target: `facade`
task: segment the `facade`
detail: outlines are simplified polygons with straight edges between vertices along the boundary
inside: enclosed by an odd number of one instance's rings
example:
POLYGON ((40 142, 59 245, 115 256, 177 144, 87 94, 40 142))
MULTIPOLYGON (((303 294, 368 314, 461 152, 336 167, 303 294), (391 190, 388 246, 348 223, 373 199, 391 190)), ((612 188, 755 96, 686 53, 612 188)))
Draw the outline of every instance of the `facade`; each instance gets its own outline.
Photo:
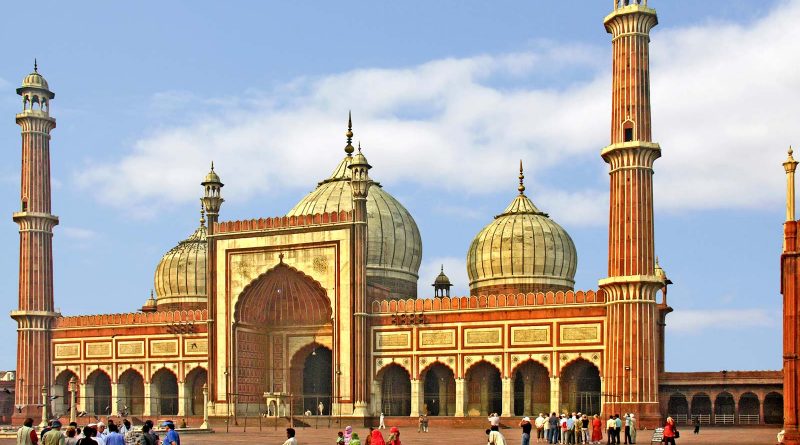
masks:
POLYGON ((16 392, 17 418, 39 414, 43 403, 50 416, 67 416, 70 408, 91 415, 218 417, 312 413, 367 418, 379 415, 471 417, 497 412, 506 417, 545 412, 636 413, 642 426, 654 427, 669 413, 686 422, 691 413, 706 423, 763 423, 782 392, 781 372, 666 373, 663 364, 668 278, 655 257, 652 180, 654 162, 662 152, 651 138, 648 50, 650 29, 657 24, 656 12, 643 1, 617 1, 604 23, 614 42, 611 139, 600 155, 610 168, 609 271, 596 290, 574 290, 578 254, 570 236, 526 195, 521 163, 517 193, 509 193, 510 204, 480 231, 468 248, 466 262, 472 296, 450 297, 451 284, 443 269, 433 285, 435 298, 419 298, 416 291, 423 244, 413 216, 376 181, 362 149, 353 147, 352 119, 348 123, 343 158, 331 174, 284 216, 220 222, 223 182, 212 165, 202 184, 202 212, 197 230, 164 255, 155 270, 154 293, 136 313, 65 317, 53 311, 51 238, 58 219, 49 212, 49 131, 56 127, 48 106, 54 95, 36 68, 17 91, 23 98, 23 112, 16 117, 23 130, 22 210, 13 216, 20 226, 20 304, 12 315, 20 324, 16 392))

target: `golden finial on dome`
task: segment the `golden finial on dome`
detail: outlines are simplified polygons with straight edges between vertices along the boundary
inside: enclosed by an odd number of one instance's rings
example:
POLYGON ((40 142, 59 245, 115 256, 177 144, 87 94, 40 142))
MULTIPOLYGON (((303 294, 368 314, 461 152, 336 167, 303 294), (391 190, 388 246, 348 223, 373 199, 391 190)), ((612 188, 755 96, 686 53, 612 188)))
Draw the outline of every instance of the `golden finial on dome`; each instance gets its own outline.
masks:
POLYGON ((36 58, 34 60, 34 72, 37 73, 38 73, 38 62, 36 58))
POLYGON ((353 133, 352 128, 352 121, 351 110, 348 113, 348 129, 346 133, 347 141, 346 148, 345 146, 345 151, 348 157, 351 156, 354 151, 352 144, 353 133))
POLYGON ((201 226, 205 226, 206 221, 205 218, 205 207, 203 204, 201 199, 201 213, 200 224, 201 226))
POLYGON ((519 185, 518 190, 520 194, 520 195, 524 195, 525 188, 524 183, 524 176, 522 160, 520 160, 519 182, 519 185))

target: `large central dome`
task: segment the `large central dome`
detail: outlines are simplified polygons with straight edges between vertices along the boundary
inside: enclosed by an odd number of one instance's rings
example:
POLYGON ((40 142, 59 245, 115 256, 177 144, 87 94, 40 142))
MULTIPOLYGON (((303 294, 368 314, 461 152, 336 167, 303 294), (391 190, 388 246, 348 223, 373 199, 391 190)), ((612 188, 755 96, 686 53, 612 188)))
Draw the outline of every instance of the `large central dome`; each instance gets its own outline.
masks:
POLYGON ((520 164, 520 181, 519 194, 501 214, 475 236, 468 251, 467 270, 470 281, 470 290, 473 295, 529 292, 564 291, 573 289, 577 262, 577 253, 573 242, 568 233, 545 213, 540 211, 524 193, 522 168, 520 164))
MULTIPOLYGON (((373 183, 369 190, 367 201, 368 248, 367 271, 367 283, 388 288, 391 298, 415 298, 417 294, 417 283, 422 251, 422 244, 419 230, 408 210, 377 183, 373 183)), ((351 172, 348 167, 353 160, 349 153, 336 168, 331 176, 318 184, 317 188, 305 197, 288 212, 287 216, 307 215, 352 210, 351 172)))

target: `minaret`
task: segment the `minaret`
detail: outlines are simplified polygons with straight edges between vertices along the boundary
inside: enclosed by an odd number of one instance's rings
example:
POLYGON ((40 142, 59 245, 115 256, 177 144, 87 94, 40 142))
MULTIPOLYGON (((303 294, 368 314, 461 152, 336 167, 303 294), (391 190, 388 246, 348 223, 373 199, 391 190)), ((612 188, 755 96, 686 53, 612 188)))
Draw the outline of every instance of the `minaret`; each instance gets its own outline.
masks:
MULTIPOLYGON (((221 189, 224 185, 216 171, 215 173, 213 160, 209 172, 201 183, 204 190, 204 196, 200 199, 205 212, 208 225, 206 231, 207 235, 206 266, 206 277, 207 309, 209 314, 213 314, 216 307, 216 290, 211 283, 215 283, 216 269, 214 262, 216 255, 216 248, 214 235, 215 231, 215 225, 218 221, 221 206, 224 201, 221 195, 221 189)), ((216 364, 212 362, 216 354, 210 353, 208 367, 208 390, 211 395, 218 394, 212 399, 217 400, 221 399, 218 391, 216 375, 217 371, 216 364)), ((216 351, 216 336, 208 335, 208 351, 216 351)), ((207 323, 207 333, 216 332, 214 317, 209 316, 207 323)))
POLYGON ((793 445, 800 444, 800 384, 800 367, 797 363, 800 359, 800 269, 800 251, 797 244, 797 222, 795 218, 795 184, 794 177, 798 162, 792 157, 792 150, 790 146, 787 159, 783 164, 787 178, 786 221, 784 225, 784 244, 781 259, 781 292, 783 296, 783 360, 784 428, 785 432, 784 443, 793 445))
POLYGON ((49 90, 47 82, 38 72, 38 67, 35 62, 34 71, 26 77, 17 92, 22 97, 23 109, 16 117, 16 122, 22 129, 22 155, 20 211, 13 214, 13 219, 19 226, 20 242, 19 289, 18 309, 12 312, 10 316, 18 322, 17 371, 15 405, 22 407, 21 412, 15 411, 15 420, 27 417, 39 418, 41 411, 42 390, 49 391, 51 384, 51 323, 58 314, 54 312, 52 239, 54 226, 58 225, 58 218, 51 213, 50 163, 49 154, 50 131, 56 127, 56 120, 49 115, 50 100, 56 95, 49 90))
POLYGON ((601 155, 610 166, 610 200, 608 277, 598 282, 606 296, 606 357, 604 363, 604 414, 636 413, 642 426, 653 427, 660 422, 658 399, 657 311, 656 294, 663 286, 663 280, 655 274, 652 177, 654 161, 662 154, 659 145, 651 141, 651 125, 649 65, 649 32, 657 23, 656 11, 648 7, 646 0, 614 0, 614 11, 604 19, 605 28, 613 37, 613 74, 611 144, 602 150, 601 155))
MULTIPOLYGON (((354 377, 353 398, 354 404, 353 415, 362 417, 368 415, 367 411, 370 395, 370 386, 368 357, 370 346, 366 314, 367 308, 367 286, 366 277, 368 232, 367 227, 367 195, 372 182, 369 177, 368 172, 371 167, 362 153, 359 143, 358 153, 352 157, 352 161, 348 167, 351 171, 351 183, 353 199, 353 258, 352 262, 353 274, 353 336, 352 341, 354 352, 354 358, 352 370, 354 377)), ((352 152, 352 124, 350 119, 347 135, 348 139, 346 150, 349 157, 352 152)))

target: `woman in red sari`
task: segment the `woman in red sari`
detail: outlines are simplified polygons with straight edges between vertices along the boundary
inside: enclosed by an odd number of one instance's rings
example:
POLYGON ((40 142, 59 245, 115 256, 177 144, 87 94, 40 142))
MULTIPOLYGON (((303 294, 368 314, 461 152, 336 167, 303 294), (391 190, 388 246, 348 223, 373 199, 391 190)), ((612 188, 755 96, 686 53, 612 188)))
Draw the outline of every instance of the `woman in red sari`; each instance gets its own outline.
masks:
POLYGON ((675 439, 677 436, 677 428, 674 421, 672 417, 667 417, 666 423, 664 427, 663 434, 663 443, 667 444, 676 445, 675 439))
POLYGON ((602 440, 602 431, 603 423, 596 413, 591 420, 591 442, 594 444, 599 444, 602 440))

